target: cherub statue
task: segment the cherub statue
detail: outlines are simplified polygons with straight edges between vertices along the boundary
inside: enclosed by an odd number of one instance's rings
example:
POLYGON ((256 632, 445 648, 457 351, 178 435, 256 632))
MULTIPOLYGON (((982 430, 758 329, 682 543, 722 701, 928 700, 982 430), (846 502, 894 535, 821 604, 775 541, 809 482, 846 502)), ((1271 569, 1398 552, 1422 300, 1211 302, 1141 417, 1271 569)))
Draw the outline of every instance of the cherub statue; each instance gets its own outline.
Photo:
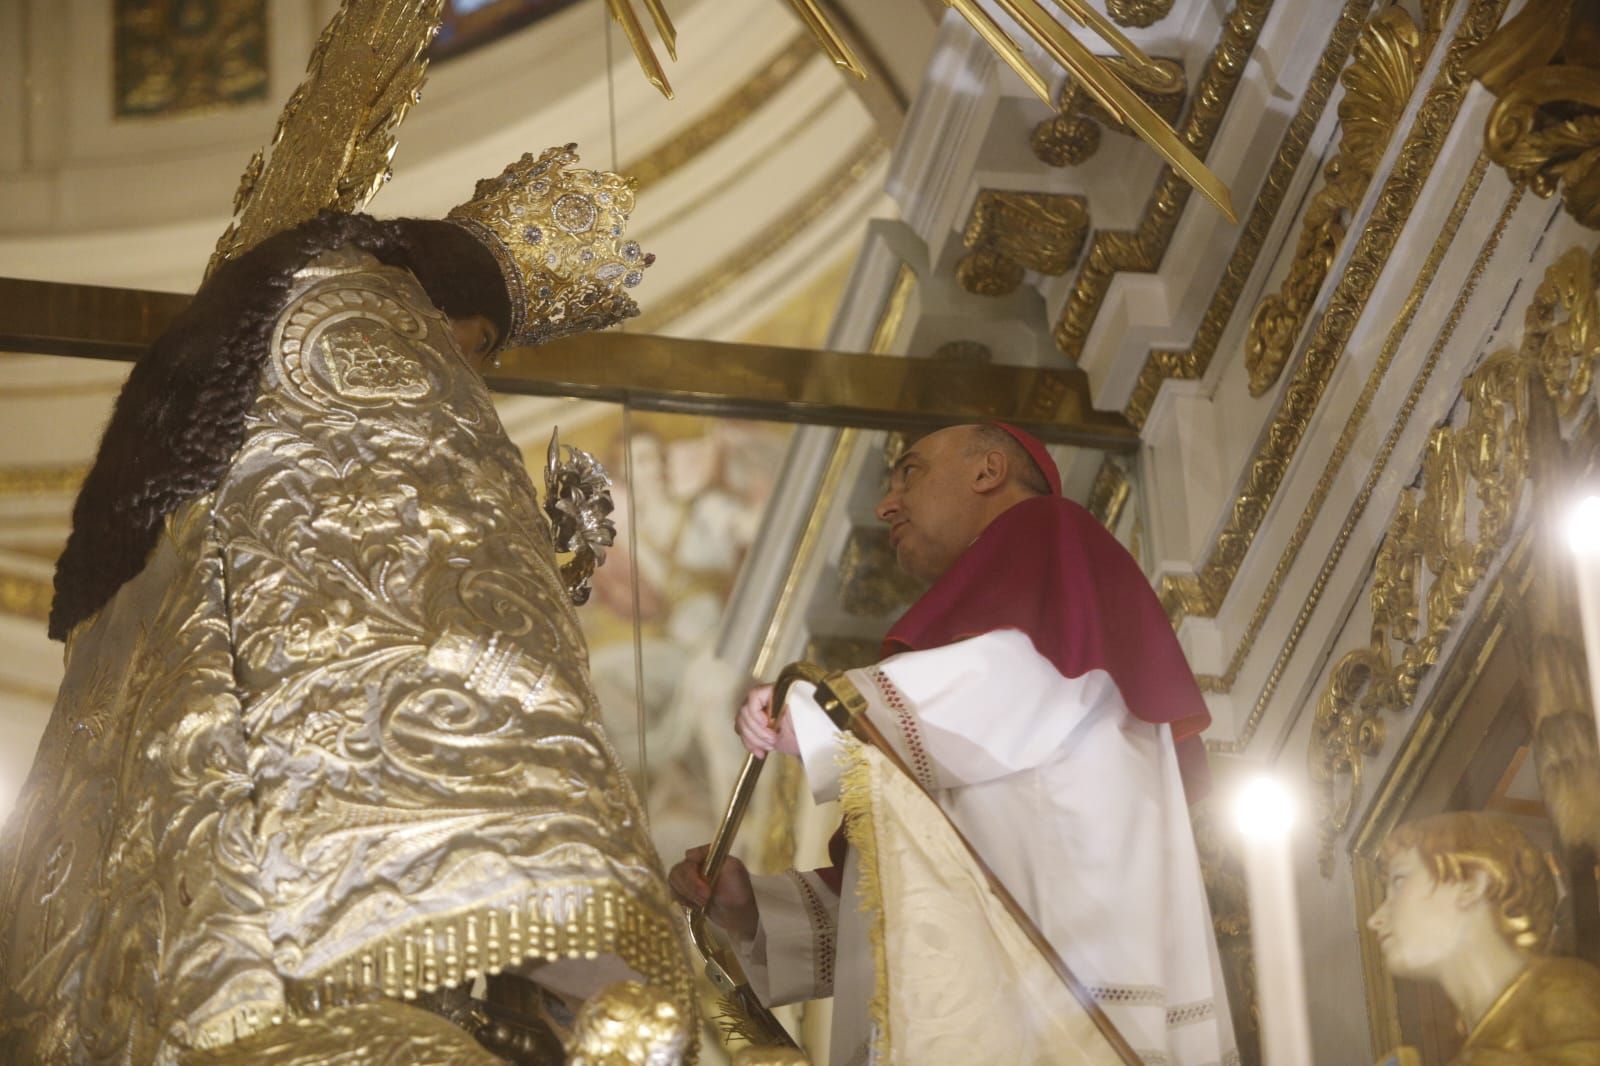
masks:
POLYGON ((1455 1061, 1456 1066, 1570 1066, 1600 1063, 1600 970, 1583 960, 1548 955, 1557 895, 1556 877, 1538 849, 1509 820, 1476 812, 1452 812, 1405 823, 1390 833, 1381 853, 1387 877, 1387 897, 1367 923, 1379 939, 1388 969, 1400 978, 1437 981, 1457 1011, 1467 1039, 1455 1061))

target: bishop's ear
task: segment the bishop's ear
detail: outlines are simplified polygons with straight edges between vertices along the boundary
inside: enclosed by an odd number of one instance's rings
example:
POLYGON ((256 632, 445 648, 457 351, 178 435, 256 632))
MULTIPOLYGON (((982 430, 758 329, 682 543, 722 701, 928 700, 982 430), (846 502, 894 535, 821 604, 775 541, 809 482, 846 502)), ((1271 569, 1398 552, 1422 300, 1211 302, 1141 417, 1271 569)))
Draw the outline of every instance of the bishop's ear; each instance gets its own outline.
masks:
POLYGON ((976 467, 973 485, 976 491, 985 493, 999 489, 1006 483, 1009 472, 1008 458, 1002 449, 988 449, 982 455, 976 467))

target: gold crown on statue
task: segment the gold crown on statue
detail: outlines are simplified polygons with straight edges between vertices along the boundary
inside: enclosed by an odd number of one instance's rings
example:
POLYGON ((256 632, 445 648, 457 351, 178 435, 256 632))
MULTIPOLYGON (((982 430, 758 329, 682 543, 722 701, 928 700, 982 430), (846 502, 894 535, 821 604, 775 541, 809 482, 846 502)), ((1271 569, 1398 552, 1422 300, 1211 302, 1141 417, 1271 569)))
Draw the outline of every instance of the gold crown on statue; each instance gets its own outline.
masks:
POLYGON ((472 199, 452 209, 446 217, 475 234, 495 256, 505 278, 512 308, 506 345, 537 344, 561 335, 604 328, 638 313, 638 307, 625 290, 637 285, 654 259, 624 234, 635 200, 632 180, 613 173, 571 168, 578 160, 575 143, 547 150, 536 159, 529 153, 507 167, 497 178, 479 180, 472 199))

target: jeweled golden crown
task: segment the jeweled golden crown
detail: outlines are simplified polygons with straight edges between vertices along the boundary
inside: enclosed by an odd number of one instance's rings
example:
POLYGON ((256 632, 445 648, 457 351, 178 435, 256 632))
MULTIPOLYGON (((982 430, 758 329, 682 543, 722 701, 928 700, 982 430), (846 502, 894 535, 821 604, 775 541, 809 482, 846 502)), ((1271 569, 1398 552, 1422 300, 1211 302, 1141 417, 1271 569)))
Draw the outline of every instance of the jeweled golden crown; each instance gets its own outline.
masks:
POLYGON ((494 254, 506 279, 512 312, 506 345, 536 344, 564 334, 601 329, 638 314, 638 307, 625 291, 637 285, 654 257, 643 253, 637 243, 625 237, 626 224, 635 202, 632 180, 616 174, 576 168, 576 144, 548 149, 536 159, 529 153, 507 167, 497 178, 479 180, 472 199, 452 209, 446 217, 475 234, 494 254))

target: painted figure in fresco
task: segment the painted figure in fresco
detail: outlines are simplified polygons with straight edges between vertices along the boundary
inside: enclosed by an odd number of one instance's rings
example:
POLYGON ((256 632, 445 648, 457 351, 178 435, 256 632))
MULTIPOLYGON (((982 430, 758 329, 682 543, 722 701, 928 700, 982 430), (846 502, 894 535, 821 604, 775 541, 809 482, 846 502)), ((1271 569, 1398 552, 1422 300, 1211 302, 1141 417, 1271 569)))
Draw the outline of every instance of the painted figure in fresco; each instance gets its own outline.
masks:
MULTIPOLYGON (((1164 612, 1137 562, 1088 511, 1062 496, 1059 472, 1041 442, 1012 426, 953 426, 917 440, 899 459, 877 514, 887 523, 899 566, 930 586, 888 633, 879 665, 843 673, 865 701, 868 716, 1035 923, 1135 1051, 1148 1060, 1194 1065, 1227 1061, 1235 1047, 1186 801, 1206 785, 1200 734, 1210 717, 1164 612)), ((862 859, 836 835, 830 868, 755 878, 730 859, 713 894, 700 875, 701 848, 672 870, 673 890, 730 932, 754 991, 768 1005, 834 995, 831 1063, 865 1063, 874 1037, 874 952, 860 908, 862 859)), ((819 803, 840 795, 840 735, 807 686, 795 685, 780 709, 768 688, 756 689, 738 715, 738 731, 749 752, 798 755, 819 803)), ((955 1042, 997 1026, 982 1004, 950 1003, 930 1025, 955 1042)), ((921 902, 930 907, 942 895, 935 885, 921 902)), ((920 980, 891 970, 889 981, 920 980)))
POLYGON ((218 268, 187 310, 131 372, 75 509, 72 537, 59 565, 50 634, 67 642, 66 675, 34 767, 0 847, 0 1062, 170 1062, 200 1052, 205 1062, 482 1061, 487 1054, 468 1034, 413 1006, 502 971, 534 980, 567 1005, 613 988, 622 999, 588 1012, 599 1020, 642 1009, 678 1048, 693 1012, 669 894, 638 803, 601 728, 582 639, 536 494, 475 367, 496 348, 604 326, 637 311, 627 293, 650 260, 623 234, 634 196, 626 179, 579 169, 570 145, 515 162, 442 221, 386 221, 331 213, 273 237, 218 268))
POLYGON ((1478 812, 1453 812, 1402 824, 1387 838, 1383 850, 1388 896, 1367 923, 1379 938, 1387 967, 1398 977, 1437 982, 1458 1012, 1467 1039, 1455 1062, 1461 1066, 1572 1066, 1600 1062, 1600 969, 1580 959, 1547 956, 1557 900, 1556 878, 1540 851, 1509 820, 1478 812))

